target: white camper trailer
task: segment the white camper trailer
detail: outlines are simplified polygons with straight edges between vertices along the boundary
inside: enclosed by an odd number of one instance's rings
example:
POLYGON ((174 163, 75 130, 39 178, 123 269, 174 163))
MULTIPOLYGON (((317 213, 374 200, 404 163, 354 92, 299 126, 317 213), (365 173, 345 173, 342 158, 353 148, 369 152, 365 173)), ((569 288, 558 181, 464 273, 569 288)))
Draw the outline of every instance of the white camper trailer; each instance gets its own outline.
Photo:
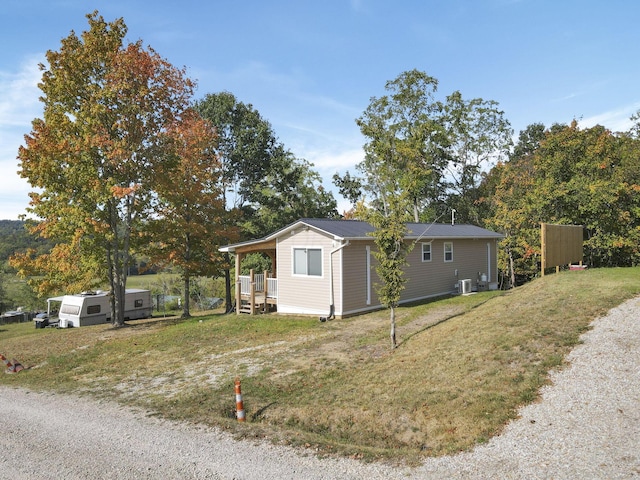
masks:
MULTIPOLYGON (((80 294, 68 295, 63 296, 59 312, 59 320, 58 327, 63 328, 102 324, 111 321, 110 293, 101 291, 95 292, 84 292, 80 294)), ((150 291, 139 289, 127 289, 125 293, 125 311, 124 315, 125 321, 152 317, 152 307, 150 291)))

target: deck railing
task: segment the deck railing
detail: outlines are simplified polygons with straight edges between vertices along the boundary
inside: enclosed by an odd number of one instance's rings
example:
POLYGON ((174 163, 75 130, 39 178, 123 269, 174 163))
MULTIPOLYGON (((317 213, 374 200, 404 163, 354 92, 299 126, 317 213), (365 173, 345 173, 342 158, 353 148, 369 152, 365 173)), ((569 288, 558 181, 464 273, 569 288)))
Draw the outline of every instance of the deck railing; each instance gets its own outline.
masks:
POLYGON ((277 278, 268 278, 267 281, 267 298, 272 298, 277 299, 278 297, 278 283, 277 278))
POLYGON ((256 305, 261 305, 266 312, 269 304, 274 305, 278 297, 278 285, 277 278, 269 278, 268 273, 256 274, 252 270, 250 275, 239 275, 237 279, 236 304, 238 305, 237 312, 244 311, 248 311, 253 315, 256 305))
POLYGON ((241 294, 246 295, 250 294, 251 292, 251 277, 249 276, 240 276, 238 277, 238 281, 240 284, 240 290, 241 294))

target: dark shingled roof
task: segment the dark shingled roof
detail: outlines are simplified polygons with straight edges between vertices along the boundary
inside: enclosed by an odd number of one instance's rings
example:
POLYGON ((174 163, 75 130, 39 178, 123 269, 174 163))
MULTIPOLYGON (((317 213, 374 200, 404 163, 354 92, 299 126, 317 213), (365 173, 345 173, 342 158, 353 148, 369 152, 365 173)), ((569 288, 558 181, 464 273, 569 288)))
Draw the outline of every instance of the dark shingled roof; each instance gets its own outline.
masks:
MULTIPOLYGON (((258 243, 276 238, 302 224, 334 236, 339 239, 371 239, 370 233, 375 230, 369 223, 356 220, 341 220, 310 218, 303 218, 263 238, 226 246, 220 250, 233 252, 236 247, 258 243)), ((459 238, 474 238, 497 239, 504 238, 504 235, 474 225, 462 224, 455 224, 407 223, 408 233, 407 238, 417 240, 421 239, 440 238, 454 239, 459 238)))
MULTIPOLYGON (((503 238, 503 235, 477 226, 465 224, 459 224, 453 225, 449 224, 413 223, 407 223, 408 233, 407 238, 415 239, 419 237, 432 238, 503 238)), ((301 219, 300 222, 324 231, 342 239, 367 238, 374 229, 369 223, 355 220, 308 219, 301 219)))

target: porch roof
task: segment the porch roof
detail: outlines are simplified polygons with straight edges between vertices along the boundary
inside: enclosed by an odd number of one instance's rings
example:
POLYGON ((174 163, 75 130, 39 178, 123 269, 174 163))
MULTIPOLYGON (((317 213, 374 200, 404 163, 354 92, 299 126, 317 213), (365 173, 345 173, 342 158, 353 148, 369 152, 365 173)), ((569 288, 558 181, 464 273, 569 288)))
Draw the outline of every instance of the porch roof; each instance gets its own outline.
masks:
MULTIPOLYGON (((275 242, 278 237, 300 228, 310 228, 329 235, 336 240, 372 240, 371 234, 375 228, 366 222, 355 220, 312 219, 308 218, 297 221, 260 239, 252 240, 220 247, 220 251, 233 253, 255 251, 261 249, 275 249, 275 242)), ((464 224, 455 224, 407 223, 408 233, 406 238, 410 240, 431 239, 502 239, 504 235, 474 225, 464 224)))

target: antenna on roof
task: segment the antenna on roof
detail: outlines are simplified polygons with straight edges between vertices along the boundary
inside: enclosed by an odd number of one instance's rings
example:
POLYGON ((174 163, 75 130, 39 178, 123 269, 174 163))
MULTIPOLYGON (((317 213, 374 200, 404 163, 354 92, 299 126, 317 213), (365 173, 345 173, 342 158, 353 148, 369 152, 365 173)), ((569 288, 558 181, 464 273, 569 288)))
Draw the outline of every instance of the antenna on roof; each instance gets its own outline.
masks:
POLYGON ((456 210, 454 209, 452 209, 451 214, 451 225, 454 226, 455 224, 455 216, 456 210))

